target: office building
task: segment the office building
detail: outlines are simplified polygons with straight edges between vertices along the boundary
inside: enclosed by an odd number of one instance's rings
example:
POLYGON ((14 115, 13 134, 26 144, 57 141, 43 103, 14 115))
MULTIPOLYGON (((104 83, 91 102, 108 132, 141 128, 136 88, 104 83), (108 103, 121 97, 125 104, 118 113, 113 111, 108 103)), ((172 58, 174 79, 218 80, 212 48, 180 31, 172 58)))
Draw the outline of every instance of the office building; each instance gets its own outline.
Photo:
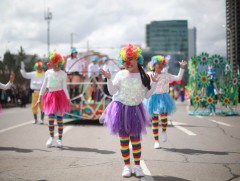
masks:
POLYGON ((196 30, 197 31, 195 27, 193 28, 188 30, 188 59, 190 59, 192 57, 197 55, 197 49, 196 44, 197 38, 197 34, 196 30))
POLYGON ((227 58, 232 66, 233 70, 233 73, 236 73, 240 63, 240 1, 238 0, 226 0, 226 29, 227 37, 227 58))

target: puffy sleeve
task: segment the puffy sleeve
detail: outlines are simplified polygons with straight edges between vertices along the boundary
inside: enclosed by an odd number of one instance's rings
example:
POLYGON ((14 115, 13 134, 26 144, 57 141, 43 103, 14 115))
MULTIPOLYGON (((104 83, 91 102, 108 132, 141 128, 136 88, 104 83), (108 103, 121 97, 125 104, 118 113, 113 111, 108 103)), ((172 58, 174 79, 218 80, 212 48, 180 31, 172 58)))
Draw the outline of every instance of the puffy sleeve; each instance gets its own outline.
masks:
POLYGON ((70 99, 70 98, 67 87, 67 82, 66 84, 67 80, 67 74, 65 72, 61 72, 63 73, 63 77, 62 81, 64 81, 62 83, 64 92, 65 92, 67 98, 70 99))
POLYGON ((108 79, 107 82, 107 84, 108 90, 111 95, 115 94, 119 89, 120 80, 121 76, 121 71, 117 73, 113 80, 112 79, 108 79))
POLYGON ((21 69, 20 72, 23 77, 27 79, 31 79, 33 75, 34 72, 30 72, 28 73, 24 70, 26 69, 21 69))
POLYGON ((42 86, 40 90, 40 95, 43 95, 45 93, 47 85, 48 79, 48 71, 46 71, 44 79, 42 86))
POLYGON ((179 72, 177 76, 176 75, 168 74, 170 80, 174 80, 177 81, 182 79, 184 72, 185 69, 180 68, 179 72))
POLYGON ((154 92, 156 88, 157 84, 157 82, 152 82, 151 85, 151 89, 146 92, 145 98, 149 98, 154 92))
POLYGON ((70 64, 69 63, 70 59, 68 58, 66 62, 66 67, 65 68, 66 72, 70 72, 69 71, 70 65, 69 67, 70 64))
POLYGON ((0 83, 0 89, 6 90, 10 88, 12 84, 10 81, 6 84, 4 84, 0 83))

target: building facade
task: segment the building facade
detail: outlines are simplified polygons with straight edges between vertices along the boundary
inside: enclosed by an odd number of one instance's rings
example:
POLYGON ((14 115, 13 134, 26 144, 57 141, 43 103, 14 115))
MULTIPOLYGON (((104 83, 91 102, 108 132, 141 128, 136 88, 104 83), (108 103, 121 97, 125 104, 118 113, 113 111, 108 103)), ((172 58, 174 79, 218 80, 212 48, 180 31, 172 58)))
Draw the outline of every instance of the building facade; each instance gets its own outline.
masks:
POLYGON ((147 24, 146 29, 146 44, 150 49, 153 52, 159 52, 162 54, 182 54, 185 59, 188 59, 188 24, 187 20, 172 20, 170 21, 154 21, 149 24, 147 24))
POLYGON ((195 27, 193 28, 188 30, 188 59, 190 59, 192 57, 197 55, 197 49, 196 45, 197 37, 197 31, 195 27))
POLYGON ((236 73, 239 68, 240 60, 240 1, 238 0, 226 0, 226 23, 227 51, 227 58, 230 62, 232 66, 233 69, 233 73, 236 73))

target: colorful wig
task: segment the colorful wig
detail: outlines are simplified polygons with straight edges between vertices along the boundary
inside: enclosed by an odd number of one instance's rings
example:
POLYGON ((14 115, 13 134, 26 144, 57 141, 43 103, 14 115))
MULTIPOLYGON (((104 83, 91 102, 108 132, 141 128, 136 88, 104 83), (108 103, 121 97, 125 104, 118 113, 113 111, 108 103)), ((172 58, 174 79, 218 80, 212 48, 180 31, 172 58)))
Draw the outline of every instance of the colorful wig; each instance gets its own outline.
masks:
POLYGON ((49 55, 49 59, 52 63, 53 65, 58 67, 62 67, 64 63, 64 60, 62 56, 60 56, 62 55, 56 52, 54 52, 49 55))
POLYGON ((150 70, 154 70, 154 65, 157 63, 163 63, 165 66, 167 63, 167 61, 165 57, 160 55, 156 55, 158 56, 154 56, 150 59, 152 60, 148 63, 148 66, 150 70))
POLYGON ((142 64, 143 63, 142 50, 138 47, 131 44, 130 44, 127 46, 122 48, 119 52, 120 60, 119 59, 120 63, 120 64, 124 64, 124 62, 128 59, 126 58, 130 58, 137 59, 139 64, 142 64))
POLYGON ((33 68, 35 71, 39 68, 45 69, 46 68, 44 64, 40 61, 39 61, 37 62, 36 62, 33 68))

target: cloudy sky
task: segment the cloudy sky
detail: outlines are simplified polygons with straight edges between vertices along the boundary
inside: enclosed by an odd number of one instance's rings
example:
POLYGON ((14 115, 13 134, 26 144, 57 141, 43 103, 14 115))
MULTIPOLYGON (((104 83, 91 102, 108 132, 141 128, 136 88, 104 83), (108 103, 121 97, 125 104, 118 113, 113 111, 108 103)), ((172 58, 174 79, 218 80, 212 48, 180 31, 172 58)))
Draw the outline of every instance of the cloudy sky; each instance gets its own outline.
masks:
POLYGON ((56 50, 65 55, 70 53, 70 47, 71 33, 73 33, 73 45, 80 51, 86 50, 87 46, 91 49, 95 49, 103 53, 107 53, 114 58, 121 45, 129 43, 139 44, 145 47, 145 26, 152 21, 171 20, 188 20, 188 28, 196 27, 197 31, 197 53, 206 52, 211 54, 216 53, 226 56, 226 29, 222 26, 226 23, 225 12, 225 0, 151 0, 46 0, 0 0, 0 10, 1 14, 0 19, 0 55, 2 58, 5 51, 9 50, 13 53, 17 53, 21 45, 27 54, 37 54, 41 57, 47 54, 47 23, 44 19, 44 13, 48 7, 53 15, 50 25, 51 51, 56 50))

